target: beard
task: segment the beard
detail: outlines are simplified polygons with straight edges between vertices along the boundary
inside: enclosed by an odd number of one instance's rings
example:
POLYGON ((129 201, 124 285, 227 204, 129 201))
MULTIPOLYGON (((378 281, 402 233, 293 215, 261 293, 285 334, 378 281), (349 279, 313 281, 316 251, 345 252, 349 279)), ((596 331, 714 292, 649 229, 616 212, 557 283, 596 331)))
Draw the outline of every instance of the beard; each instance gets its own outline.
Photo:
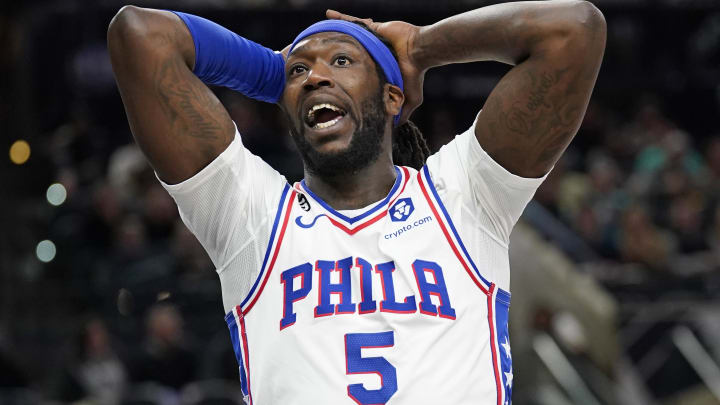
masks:
POLYGON ((291 134, 302 157, 306 170, 315 175, 322 177, 329 178, 356 173, 374 163, 380 155, 386 119, 384 111, 382 87, 377 95, 368 97, 361 105, 362 120, 353 134, 348 147, 343 150, 329 153, 319 151, 309 144, 305 136, 306 127, 302 124, 299 132, 291 123, 290 128, 291 134))

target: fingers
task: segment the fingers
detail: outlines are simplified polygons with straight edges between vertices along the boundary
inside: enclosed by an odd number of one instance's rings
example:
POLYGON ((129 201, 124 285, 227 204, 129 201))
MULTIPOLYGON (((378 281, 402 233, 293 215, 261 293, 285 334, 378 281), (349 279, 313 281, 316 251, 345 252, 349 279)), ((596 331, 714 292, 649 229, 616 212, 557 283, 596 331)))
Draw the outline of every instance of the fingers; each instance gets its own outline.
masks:
POLYGON ((328 9, 326 12, 326 17, 329 19, 337 19, 347 21, 349 22, 360 21, 366 24, 370 28, 374 28, 375 24, 371 18, 360 18, 356 17, 336 11, 337 10, 328 9))
POLYGON ((373 22, 371 21, 373 20, 368 18, 364 19, 360 18, 339 12, 335 10, 329 9, 326 12, 326 17, 330 19, 339 19, 352 22, 357 20, 373 22))
POLYGON ((329 9, 326 12, 326 17, 329 19, 338 19, 348 21, 352 21, 358 19, 358 18, 345 14, 339 12, 335 10, 329 9))

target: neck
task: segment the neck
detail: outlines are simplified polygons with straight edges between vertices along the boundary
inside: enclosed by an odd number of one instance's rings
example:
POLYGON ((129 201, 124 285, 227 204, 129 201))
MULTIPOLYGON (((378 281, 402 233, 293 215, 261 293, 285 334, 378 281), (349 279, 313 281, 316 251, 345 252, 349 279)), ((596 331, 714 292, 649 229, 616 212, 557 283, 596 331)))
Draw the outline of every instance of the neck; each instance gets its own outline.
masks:
POLYGON ((379 159, 375 163, 354 173, 335 177, 322 177, 305 171, 305 183, 309 189, 336 210, 358 209, 369 205, 386 197, 395 182, 396 172, 391 160, 379 159))

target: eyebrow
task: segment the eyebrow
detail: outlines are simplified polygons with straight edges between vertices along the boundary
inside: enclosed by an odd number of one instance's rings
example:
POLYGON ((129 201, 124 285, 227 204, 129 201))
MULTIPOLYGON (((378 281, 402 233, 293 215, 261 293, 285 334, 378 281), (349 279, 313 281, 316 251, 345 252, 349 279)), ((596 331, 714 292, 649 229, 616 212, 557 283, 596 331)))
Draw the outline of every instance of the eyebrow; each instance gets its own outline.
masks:
MULTIPOLYGON (((337 36, 326 38, 321 39, 321 44, 325 44, 329 42, 335 42, 346 43, 351 45, 358 49, 364 49, 356 40, 352 39, 346 35, 342 36, 337 36)), ((304 51, 305 44, 298 46, 293 49, 288 56, 288 58, 295 53, 304 51)))

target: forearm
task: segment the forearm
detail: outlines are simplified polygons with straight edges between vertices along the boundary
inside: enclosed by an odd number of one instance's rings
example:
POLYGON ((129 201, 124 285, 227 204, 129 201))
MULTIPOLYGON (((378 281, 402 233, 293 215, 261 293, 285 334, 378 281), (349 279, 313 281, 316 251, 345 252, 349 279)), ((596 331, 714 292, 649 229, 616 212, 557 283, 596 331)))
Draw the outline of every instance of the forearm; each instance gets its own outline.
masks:
POLYGON ((605 46, 606 27, 602 13, 589 2, 575 0, 559 1, 518 2, 489 6, 455 16, 419 30, 412 47, 413 58, 423 71, 429 68, 454 63, 492 60, 515 65, 503 77, 488 97, 477 120, 475 134, 481 146, 494 160, 512 173, 524 177, 541 177, 550 170, 577 132, 588 104, 599 70, 605 46))
POLYGON ((263 101, 272 102, 278 101, 284 88, 284 59, 282 55, 252 41, 242 37, 215 23, 200 17, 180 12, 174 12, 185 24, 193 39, 195 51, 195 62, 193 71, 204 83, 226 87, 240 92, 249 97, 263 101))
POLYGON ((185 180, 199 171, 220 154, 234 138, 235 128, 228 113, 207 84, 225 86, 258 100, 274 102, 280 97, 284 84, 284 62, 281 55, 239 36, 212 22, 193 15, 127 6, 120 10, 112 21, 108 30, 108 44, 112 65, 133 135, 160 177, 166 182, 175 183, 185 180))
POLYGON ((234 127, 228 114, 209 88, 192 73, 195 57, 192 37, 179 17, 169 12, 131 7, 124 7, 113 19, 108 29, 108 45, 112 66, 131 130, 138 144, 160 177, 166 182, 175 183, 185 180, 200 170, 222 152, 232 139, 234 132, 234 127))
POLYGON ((562 47, 569 36, 588 33, 601 28, 602 15, 590 2, 574 1, 535 1, 508 3, 489 6, 460 14, 421 28, 413 48, 413 59, 425 69, 449 64, 479 61, 497 61, 515 65, 556 45, 562 47))
POLYGON ((111 52, 122 54, 124 60, 115 58, 119 64, 133 64, 140 69, 144 69, 145 61, 130 57, 142 49, 150 52, 150 57, 180 57, 187 67, 205 84, 224 86, 261 101, 276 102, 280 97, 284 84, 284 61, 281 55, 252 41, 238 35, 213 22, 190 14, 149 9, 127 6, 122 9, 110 25, 108 39, 111 52))

